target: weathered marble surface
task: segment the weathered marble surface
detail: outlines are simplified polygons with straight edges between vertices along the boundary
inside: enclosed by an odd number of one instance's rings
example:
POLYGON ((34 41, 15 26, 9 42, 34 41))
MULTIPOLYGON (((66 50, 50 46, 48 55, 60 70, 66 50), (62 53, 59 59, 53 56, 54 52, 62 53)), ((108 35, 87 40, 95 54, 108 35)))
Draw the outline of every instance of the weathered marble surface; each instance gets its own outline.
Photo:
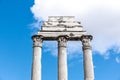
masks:
POLYGON ((83 57, 84 61, 83 59, 84 63, 84 80, 94 80, 94 70, 92 58, 92 47, 90 43, 92 43, 90 41, 92 40, 92 36, 90 35, 85 35, 81 37, 81 39, 83 47, 82 46, 83 50, 83 57))
POLYGON ((44 20, 41 31, 40 29, 37 34, 32 36, 33 42, 33 58, 32 75, 32 80, 41 80, 41 57, 42 51, 41 49, 42 45, 42 41, 45 40, 54 40, 58 41, 58 80, 68 80, 68 76, 67 61, 66 44, 68 40, 80 41, 81 40, 83 46, 84 68, 84 80, 94 80, 94 71, 92 59, 92 48, 90 42, 92 40, 92 36, 91 35, 87 35, 87 32, 83 30, 83 28, 80 23, 81 22, 75 21, 75 20, 74 16, 50 16, 48 19, 48 21, 45 21, 44 20))
POLYGON ((41 62, 42 48, 41 50, 42 46, 42 36, 34 36, 32 37, 33 43, 33 55, 32 68, 32 74, 31 78, 33 78, 30 80, 41 80, 41 62))
POLYGON ((42 31, 83 31, 83 27, 81 26, 80 22, 74 20, 76 19, 72 16, 50 16, 48 20, 49 21, 44 21, 42 27, 42 31))
POLYGON ((37 35, 42 35, 43 36, 43 40, 57 40, 58 37, 62 35, 68 36, 69 37, 68 40, 80 40, 80 38, 82 35, 86 35, 87 33, 85 31, 79 32, 68 31, 70 32, 66 31, 68 32, 62 32, 58 31, 56 32, 46 31, 48 32, 44 31, 46 32, 42 31, 40 32, 38 32, 37 35))
POLYGON ((66 50, 67 42, 67 37, 63 36, 59 36, 61 37, 58 37, 58 80, 68 80, 68 76, 67 65, 67 48, 66 50))

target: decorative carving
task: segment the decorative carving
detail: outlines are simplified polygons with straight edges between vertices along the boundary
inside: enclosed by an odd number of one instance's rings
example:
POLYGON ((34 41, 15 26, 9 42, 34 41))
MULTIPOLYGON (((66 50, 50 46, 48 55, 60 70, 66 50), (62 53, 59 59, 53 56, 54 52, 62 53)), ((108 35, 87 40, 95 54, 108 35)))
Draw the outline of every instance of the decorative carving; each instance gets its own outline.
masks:
POLYGON ((45 31, 65 31, 63 30, 68 31, 83 31, 83 27, 81 26, 80 22, 74 20, 76 19, 72 16, 50 16, 48 19, 48 21, 43 21, 42 26, 42 30, 45 31))
POLYGON ((42 47, 42 43, 43 39, 42 41, 43 36, 38 35, 40 36, 36 35, 32 37, 33 41, 33 47, 42 47))
POLYGON ((70 36, 74 36, 74 34, 72 33, 70 33, 70 36))
POLYGON ((61 36, 59 37, 58 38, 58 46, 61 47, 66 47, 67 37, 65 36, 61 36))
POLYGON ((90 49, 92 49, 90 42, 92 40, 92 36, 90 35, 83 35, 81 38, 82 43, 83 47, 83 50, 90 49))

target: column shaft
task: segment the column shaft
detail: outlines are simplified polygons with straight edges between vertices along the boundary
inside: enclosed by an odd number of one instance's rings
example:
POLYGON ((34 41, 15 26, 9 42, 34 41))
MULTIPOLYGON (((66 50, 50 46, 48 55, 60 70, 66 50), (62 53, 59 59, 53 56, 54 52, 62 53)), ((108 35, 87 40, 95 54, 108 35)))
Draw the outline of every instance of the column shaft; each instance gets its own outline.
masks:
POLYGON ((82 39, 83 49, 83 53, 84 61, 83 59, 84 63, 84 80, 94 80, 94 71, 92 57, 92 48, 90 44, 90 40, 93 39, 91 37, 93 36, 83 36, 82 39))
POLYGON ((37 36, 36 36, 34 37, 33 38, 33 43, 34 41, 33 46, 33 56, 32 69, 32 77, 31 75, 32 79, 33 80, 41 80, 41 54, 42 50, 41 49, 42 45, 42 41, 41 37, 37 36))
POLYGON ((65 37, 59 37, 58 42, 58 80, 68 80, 67 66, 67 58, 66 47, 66 43, 67 41, 65 37))

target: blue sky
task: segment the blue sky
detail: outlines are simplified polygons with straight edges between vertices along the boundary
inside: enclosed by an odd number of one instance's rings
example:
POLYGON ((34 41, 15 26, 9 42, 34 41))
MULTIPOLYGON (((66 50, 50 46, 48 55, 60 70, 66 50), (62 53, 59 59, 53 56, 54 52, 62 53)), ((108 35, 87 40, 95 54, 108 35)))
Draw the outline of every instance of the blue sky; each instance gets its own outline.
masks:
MULTIPOLYGON (((32 42, 31 37, 38 29, 32 24, 38 24, 35 22, 39 21, 40 17, 44 18, 50 15, 54 15, 60 13, 61 16, 62 15, 67 15, 67 13, 72 11, 67 10, 69 11, 66 13, 61 13, 59 11, 54 8, 49 9, 46 5, 50 6, 54 3, 48 3, 53 1, 55 0, 51 0, 48 2, 43 2, 43 4, 41 0, 38 0, 38 2, 41 1, 41 2, 36 5, 39 5, 43 7, 39 9, 38 13, 36 13, 36 11, 29 9, 34 5, 35 5, 33 0, 18 0, 20 1, 12 0, 0 0, 0 80, 30 80, 31 78, 32 50, 32 42), (56 12, 52 13, 50 11, 51 9, 56 10, 56 12)), ((119 10, 115 5, 115 8, 113 4, 112 9, 110 8, 104 8, 99 6, 99 8, 93 9, 93 7, 91 7, 88 11, 87 7, 83 8, 84 9, 79 8, 81 13, 80 15, 78 11, 78 14, 74 9, 77 14, 73 13, 68 15, 73 15, 81 21, 82 21, 83 25, 87 31, 95 37, 93 41, 92 40, 93 46, 93 57, 95 73, 95 80, 120 80, 120 50, 119 46, 120 42, 119 33, 120 28, 118 26, 120 25, 118 21, 120 21, 119 18, 119 10), (98 12, 104 10, 110 12, 115 12, 113 13, 100 13, 98 12), (110 31, 107 26, 109 26, 109 28, 112 22, 114 27, 116 25, 114 28, 111 26, 110 31), (103 34, 104 32, 103 28, 109 33, 107 33, 103 34), (105 18, 104 15, 109 15, 105 18), (103 32, 98 31, 102 29, 103 32), (102 28, 101 28, 98 26, 102 26, 102 28), (79 17, 78 17, 78 15, 82 17, 79 17), (97 25, 98 27, 94 27, 97 25), (82 10, 87 9, 84 11, 82 10), (106 24, 103 23, 105 22, 106 24), (110 34, 112 35, 107 35, 110 34)), ((57 80, 57 55, 56 57, 57 51, 57 42, 44 42, 43 44, 42 61, 42 80, 57 80), (50 46, 53 44, 54 43, 54 46, 50 46)), ((83 67, 81 46, 81 42, 69 42, 68 45, 68 68, 69 80, 83 80, 83 67)), ((61 7, 60 11, 64 10, 61 7)), ((66 5, 64 7, 67 9, 66 5)), ((66 0, 65 4, 66 2, 69 0, 66 0)), ((73 7, 73 9, 77 8, 73 7)), ((59 3, 60 0, 58 0, 59 3)))

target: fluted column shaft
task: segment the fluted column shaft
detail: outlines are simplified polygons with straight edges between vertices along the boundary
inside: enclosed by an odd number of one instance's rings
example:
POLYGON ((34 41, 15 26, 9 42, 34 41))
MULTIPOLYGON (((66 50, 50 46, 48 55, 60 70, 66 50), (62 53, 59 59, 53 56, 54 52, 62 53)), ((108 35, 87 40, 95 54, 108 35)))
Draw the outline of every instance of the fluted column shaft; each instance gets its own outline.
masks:
POLYGON ((58 40, 58 80, 68 80, 67 66, 67 57, 66 48, 66 44, 67 40, 66 37, 59 37, 58 40))
POLYGON ((94 71, 92 57, 92 48, 90 42, 92 40, 92 36, 90 35, 84 35, 86 36, 82 36, 81 39, 83 47, 82 46, 83 50, 83 54, 84 60, 83 59, 84 63, 84 80, 94 80, 94 71))
POLYGON ((32 79, 33 80, 41 80, 41 54, 42 50, 41 52, 42 44, 42 37, 40 36, 34 36, 32 37, 33 41, 33 56, 32 69, 32 77, 31 75, 32 79))

